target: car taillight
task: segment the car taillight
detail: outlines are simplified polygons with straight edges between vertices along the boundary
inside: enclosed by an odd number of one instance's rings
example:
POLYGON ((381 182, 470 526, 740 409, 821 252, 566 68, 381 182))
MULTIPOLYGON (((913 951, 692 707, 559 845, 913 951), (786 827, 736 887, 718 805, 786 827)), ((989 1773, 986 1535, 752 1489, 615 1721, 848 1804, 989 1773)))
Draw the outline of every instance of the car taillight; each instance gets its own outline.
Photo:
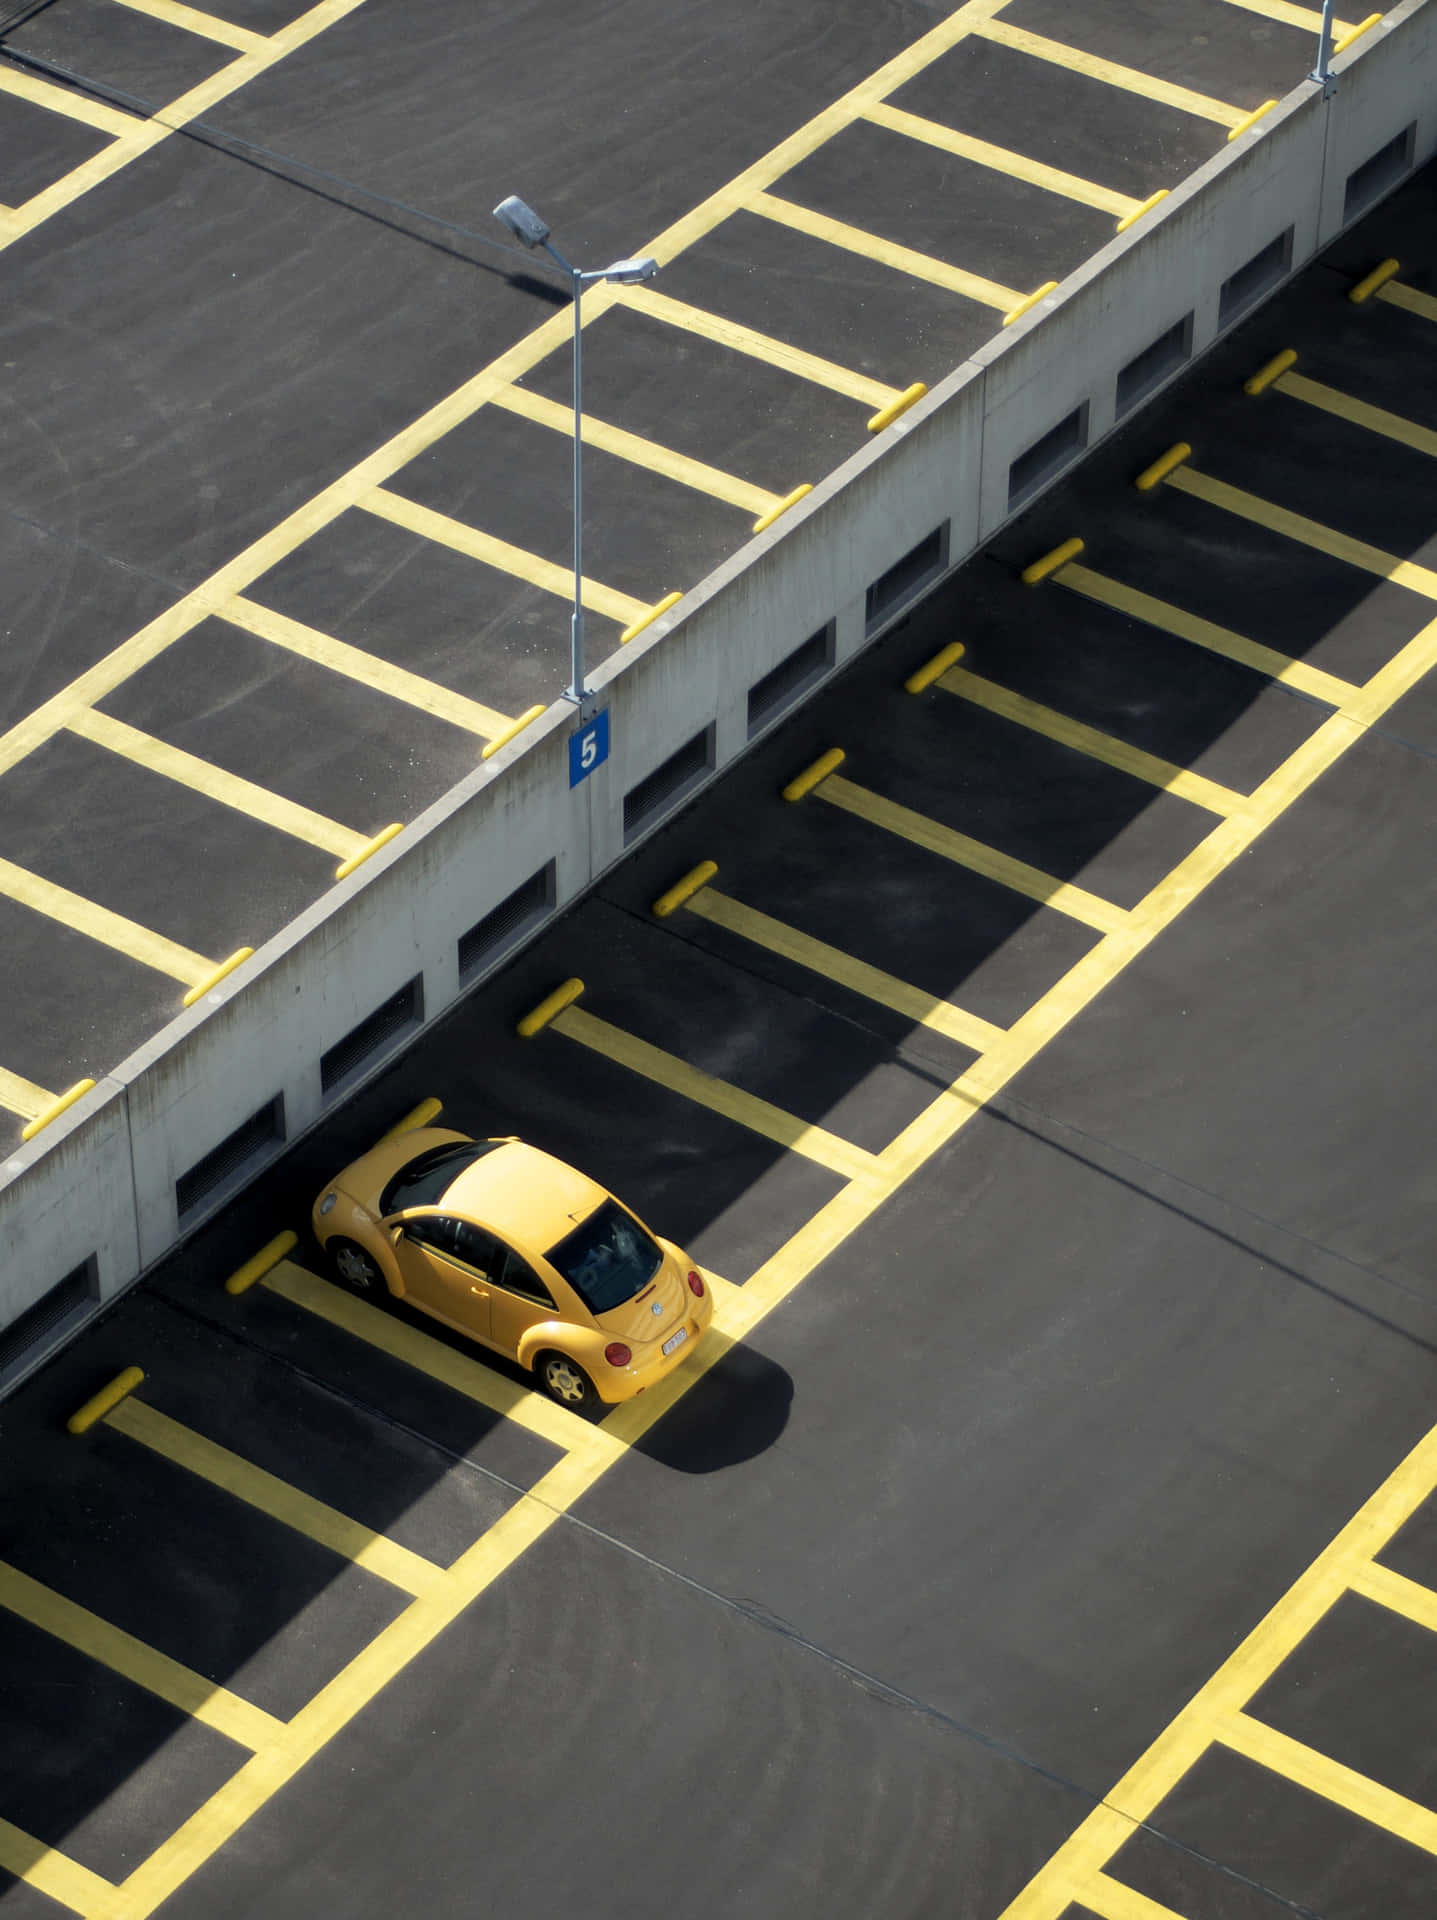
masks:
POLYGON ((703 1280, 697 1271, 690 1270, 687 1276, 687 1284, 692 1294, 697 1298, 703 1298, 705 1290, 703 1280))
POLYGON ((605 1347, 605 1357, 609 1364, 617 1368, 622 1368, 628 1366, 632 1358, 630 1348, 622 1343, 614 1342, 605 1347))

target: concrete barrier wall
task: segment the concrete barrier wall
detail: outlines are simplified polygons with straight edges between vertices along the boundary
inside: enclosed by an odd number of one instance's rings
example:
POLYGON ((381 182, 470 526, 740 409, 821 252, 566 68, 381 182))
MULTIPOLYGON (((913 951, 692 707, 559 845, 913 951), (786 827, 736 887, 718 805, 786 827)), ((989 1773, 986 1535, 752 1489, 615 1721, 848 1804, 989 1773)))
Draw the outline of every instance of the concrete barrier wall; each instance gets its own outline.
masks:
POLYGON ((943 529, 942 568, 956 566, 1008 519, 1011 464, 1076 411, 1091 445, 1114 427, 1120 370, 1190 315, 1192 357, 1220 336, 1222 286, 1277 237, 1292 234, 1284 279, 1343 229, 1348 176, 1409 126, 1413 167, 1437 152, 1437 0, 1407 0, 1333 65, 1338 89, 1329 99, 1307 82, 1018 323, 992 340, 912 410, 688 595, 680 608, 594 674, 595 703, 610 712, 610 760, 571 790, 567 755, 577 718, 562 701, 444 799, 0 1167, 0 1329, 13 1329, 0 1387, 19 1379, 103 1301, 121 1290, 413 1034, 400 1032, 326 1095, 320 1058, 408 982, 419 980, 422 1021, 442 1013, 460 993, 459 940, 527 881, 552 870, 551 907, 568 905, 624 853, 624 796, 702 731, 716 772, 748 747, 748 690, 812 635, 825 631, 836 668, 880 630, 866 613, 867 590, 935 529, 943 529), (180 1218, 176 1182, 277 1098, 274 1130, 180 1218), (54 1300, 63 1311, 53 1325, 28 1331, 54 1300))

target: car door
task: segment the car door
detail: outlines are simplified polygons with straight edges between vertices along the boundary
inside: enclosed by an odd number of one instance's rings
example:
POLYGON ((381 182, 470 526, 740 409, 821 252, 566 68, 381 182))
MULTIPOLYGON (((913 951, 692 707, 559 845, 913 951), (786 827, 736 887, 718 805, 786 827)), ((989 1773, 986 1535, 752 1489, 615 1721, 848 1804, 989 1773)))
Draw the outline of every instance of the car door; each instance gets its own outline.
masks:
POLYGON ((464 1223, 444 1214, 428 1213, 406 1216, 394 1245, 406 1296, 415 1305, 465 1333, 488 1343, 490 1337, 490 1289, 486 1272, 477 1269, 459 1253, 459 1236, 464 1223))
POLYGON ((521 1340, 530 1327, 557 1318, 556 1305, 549 1291, 531 1266, 512 1249, 498 1242, 499 1258, 494 1268, 490 1299, 492 1340, 496 1348, 517 1360, 521 1340))

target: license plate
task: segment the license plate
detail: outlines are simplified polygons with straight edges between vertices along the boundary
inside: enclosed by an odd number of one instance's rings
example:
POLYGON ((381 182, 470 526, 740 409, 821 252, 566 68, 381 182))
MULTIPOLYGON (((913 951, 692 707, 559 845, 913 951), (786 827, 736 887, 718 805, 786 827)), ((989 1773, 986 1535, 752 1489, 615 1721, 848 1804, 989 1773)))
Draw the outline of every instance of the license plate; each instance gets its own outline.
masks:
POLYGON ((684 1326, 663 1343, 662 1352, 665 1356, 669 1355, 685 1342, 688 1336, 688 1330, 684 1326))

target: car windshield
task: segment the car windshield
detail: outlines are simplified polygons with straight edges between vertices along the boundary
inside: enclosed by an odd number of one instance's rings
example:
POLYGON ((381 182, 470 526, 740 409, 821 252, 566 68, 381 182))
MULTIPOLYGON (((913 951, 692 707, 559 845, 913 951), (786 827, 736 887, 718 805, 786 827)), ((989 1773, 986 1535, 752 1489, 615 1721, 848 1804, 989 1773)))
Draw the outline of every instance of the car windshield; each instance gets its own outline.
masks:
POLYGON ((497 1141, 452 1142, 428 1149, 406 1164, 391 1179, 380 1197, 380 1217, 386 1217, 413 1207, 438 1204, 453 1181, 462 1171, 503 1142, 497 1141))
POLYGON ((547 1253, 547 1259, 569 1283, 592 1314, 600 1315, 630 1300, 646 1286, 662 1265, 663 1253, 651 1236, 612 1199, 606 1200, 572 1232, 547 1253))

